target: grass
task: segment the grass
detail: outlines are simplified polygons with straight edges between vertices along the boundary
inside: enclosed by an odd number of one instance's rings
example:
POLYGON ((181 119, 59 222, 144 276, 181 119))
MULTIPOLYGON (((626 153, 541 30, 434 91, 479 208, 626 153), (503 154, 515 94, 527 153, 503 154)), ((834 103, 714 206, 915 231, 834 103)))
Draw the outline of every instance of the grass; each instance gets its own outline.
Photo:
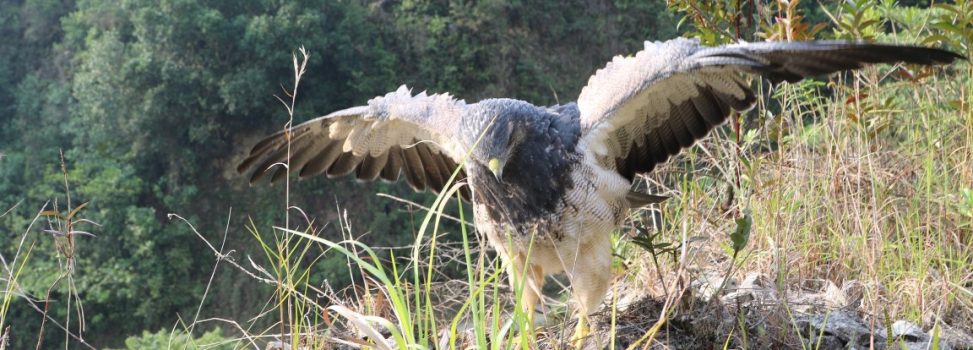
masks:
MULTIPOLYGON (((92 345, 86 342, 83 336, 86 319, 79 286, 76 282, 75 259, 76 261, 75 240, 79 238, 96 237, 91 232, 81 230, 99 226, 99 223, 80 217, 88 203, 82 203, 75 206, 72 201, 68 174, 62 153, 60 162, 65 196, 63 214, 57 199, 44 205, 30 221, 22 234, 10 260, 0 255, 3 270, 0 274, 0 279, 3 283, 0 305, 0 350, 5 349, 11 344, 10 333, 11 326, 18 324, 8 319, 13 301, 18 298, 39 314, 41 322, 36 339, 36 350, 51 346, 44 343, 44 333, 49 324, 63 335, 65 349, 73 340, 80 346, 93 349, 92 345), (44 299, 33 299, 21 284, 25 272, 38 244, 37 240, 32 239, 28 240, 28 236, 38 224, 48 227, 40 229, 44 235, 49 235, 53 250, 51 256, 56 262, 56 274, 47 287, 44 299), (62 304, 65 311, 63 320, 55 319, 50 312, 62 304), (67 301, 63 304, 52 298, 53 293, 64 289, 67 301)), ((14 211, 16 205, 0 215, 2 217, 14 211)))
MULTIPOLYGON (((23 251, 24 245, 25 232, 18 246, 17 252, 9 262, 0 255, 0 260, 3 264, 3 278, 4 286, 2 298, 0 301, 0 349, 5 349, 7 344, 9 344, 9 324, 7 317, 11 303, 19 293, 19 286, 18 282, 30 258, 31 253, 33 250, 33 245, 29 246, 26 251, 23 251)), ((13 208, 3 213, 0 217, 4 216, 14 209, 13 208)))
MULTIPOLYGON (((744 184, 733 205, 752 210, 753 222, 749 257, 740 262, 739 274, 758 272, 772 277, 779 292, 802 292, 809 281, 822 280, 840 285, 861 284, 861 304, 842 305, 862 314, 876 330, 889 320, 906 319, 930 329, 945 322, 955 326, 968 325, 973 319, 969 290, 973 282, 973 233, 970 229, 970 216, 963 211, 964 196, 973 182, 973 115, 970 110, 970 65, 961 62, 952 71, 961 74, 950 79, 934 76, 919 83, 893 82, 878 85, 875 78, 889 69, 866 70, 848 86, 855 87, 828 97, 817 96, 812 83, 778 87, 782 112, 767 120, 776 124, 757 129, 761 134, 742 145, 741 159, 736 156, 736 144, 728 138, 711 138, 691 154, 651 175, 650 182, 684 200, 671 201, 663 207, 673 226, 691 227, 693 232, 709 239, 699 247, 691 263, 701 270, 718 269, 732 263, 720 247, 733 227, 723 207, 728 196, 719 183, 733 183, 730 172, 713 170, 740 167, 744 184), (851 103, 844 103, 848 95, 868 96, 851 103), (882 105, 890 96, 895 105, 882 105)), ((763 105, 755 111, 757 115, 773 115, 763 105)))
MULTIPOLYGON (((432 348, 466 348, 472 345, 482 349, 528 349, 531 343, 532 327, 526 327, 529 321, 514 298, 512 314, 505 311, 501 288, 506 287, 505 269, 495 260, 473 251, 483 252, 483 243, 466 224, 460 226, 463 239, 462 254, 466 269, 466 290, 457 312, 448 322, 443 322, 443 310, 434 299, 439 280, 436 271, 439 231, 446 207, 463 184, 452 185, 460 170, 456 168, 447 184, 448 190, 441 192, 424 216, 407 265, 400 267, 394 254, 386 258, 367 245, 351 238, 353 234, 345 221, 339 222, 342 231, 349 239, 337 242, 321 238, 313 221, 306 216, 301 229, 292 228, 290 212, 304 212, 287 204, 287 214, 284 226, 272 228, 271 240, 266 240, 254 222, 248 228, 263 251, 269 264, 266 268, 252 263, 250 268, 231 262, 232 266, 263 282, 273 285, 276 290, 274 298, 264 313, 244 326, 234 321, 222 320, 245 334, 240 340, 252 341, 269 337, 293 347, 327 348, 331 344, 369 346, 381 349, 432 348), (350 287, 357 293, 353 298, 340 300, 336 292, 315 288, 310 278, 311 268, 316 261, 327 254, 341 254, 348 259, 349 273, 364 276, 361 284, 350 287), (358 339, 333 338, 331 328, 352 329, 363 337, 358 339), (277 315, 271 328, 256 330, 250 328, 260 319, 277 315), (342 317, 349 325, 340 328, 334 320, 335 316, 342 317), (331 306, 322 305, 314 295, 327 297, 331 306), (310 253, 318 248, 322 251, 318 256, 310 253), (460 327, 468 322, 472 327, 460 327)), ((302 49, 303 61, 294 56, 295 79, 293 90, 285 92, 290 102, 280 99, 287 109, 291 126, 297 90, 308 58, 307 52, 302 49)), ((176 215, 172 216, 186 223, 218 256, 217 264, 224 259, 222 248, 218 250, 186 220, 176 215)), ((466 223, 462 200, 457 200, 459 221, 466 223)), ((199 322, 195 320, 182 330, 189 334, 199 322)), ((289 203, 289 182, 285 186, 285 203, 289 203)), ((520 296, 523 285, 519 284, 513 293, 520 296)), ((286 167, 290 164, 275 164, 286 167)))
MULTIPOLYGON (((528 327, 529 319, 521 310, 518 300, 523 288, 523 283, 516 285, 512 315, 504 323, 498 316, 504 314, 499 301, 502 268, 495 261, 487 261, 484 255, 479 255, 475 264, 473 260, 471 232, 465 224, 460 226, 463 242, 463 257, 466 267, 468 294, 451 322, 440 322, 441 310, 433 300, 434 292, 437 241, 441 234, 439 230, 444 211, 451 197, 456 197, 460 222, 465 222, 463 203, 458 192, 464 184, 453 184, 461 170, 457 168, 422 219, 407 267, 397 265, 394 255, 390 257, 390 267, 371 247, 352 239, 336 242, 322 238, 312 232, 294 230, 287 227, 275 227, 276 254, 267 243, 261 242, 274 264, 274 271, 279 275, 293 264, 290 258, 295 257, 299 260, 306 256, 312 242, 324 245, 328 251, 341 254, 349 260, 349 265, 357 268, 366 281, 363 293, 372 303, 359 303, 355 309, 342 305, 332 305, 326 309, 344 318, 366 337, 366 344, 382 349, 429 348, 466 348, 472 344, 481 349, 498 349, 529 348, 532 327, 528 327), (464 320, 472 323, 473 334, 467 338, 459 326, 464 320), (378 308, 386 308, 387 317, 375 315, 378 308), (292 239, 302 247, 300 251, 291 248, 292 239), (388 340, 382 335, 386 331, 392 334, 388 340), (386 301, 387 306, 375 300, 386 301)), ((302 314, 313 307, 305 303, 306 297, 295 298, 290 295, 301 286, 307 287, 309 270, 302 269, 298 278, 285 273, 277 279, 284 293, 278 292, 281 314, 302 314)), ((302 334, 293 330, 308 328, 317 322, 302 323, 290 318, 289 332, 282 329, 281 334, 302 334)), ((304 64, 298 65, 295 57, 296 89, 304 64)), ((303 344, 303 339, 292 338, 290 344, 303 344)), ((254 228, 254 236, 260 241, 260 236, 254 228)), ((481 252, 483 243, 477 238, 481 252)), ((293 113, 292 103, 287 112, 293 113)))
MULTIPOLYGON (((973 239, 969 192, 973 179, 973 116, 970 111, 971 70, 965 62, 950 70, 963 75, 947 79, 935 74, 919 82, 893 81, 878 83, 890 67, 869 69, 836 84, 833 95, 821 95, 822 82, 775 86, 762 94, 773 95, 746 116, 753 127, 738 139, 727 127, 644 179, 651 188, 674 197, 659 208, 663 219, 656 237, 665 249, 653 253, 628 238, 637 231, 627 226, 616 235, 616 280, 603 314, 606 321, 597 341, 613 349, 656 347, 684 338, 731 347, 785 346, 812 349, 827 348, 824 328, 810 328, 802 315, 820 314, 826 323, 837 310, 848 310, 864 319, 873 335, 890 327, 895 320, 909 320, 928 330, 937 345, 943 325, 973 331, 963 325, 973 324, 973 239), (711 301, 699 300, 693 282, 713 273, 739 281, 754 273, 770 281, 763 287, 779 296, 777 305, 752 304, 734 308, 717 298, 738 290, 724 280, 711 301), (739 232, 737 218, 749 211, 749 245, 737 255, 729 233, 739 232), (831 285, 842 291, 842 299, 812 299, 811 305, 801 304, 801 297, 821 292, 831 285), (712 320, 686 327, 686 318, 705 318, 730 311, 731 321, 712 320), (632 310, 638 299, 654 301, 655 308, 632 310), (632 329, 633 316, 649 320, 632 329)), ((271 264, 266 268, 236 266, 278 289, 264 316, 277 318, 274 327, 258 330, 235 324, 249 342, 271 337, 296 347, 327 348, 339 343, 382 349, 447 348, 511 349, 566 348, 571 327, 563 293, 548 295, 548 325, 534 331, 516 303, 522 284, 509 291, 500 262, 483 253, 486 247, 469 225, 460 225, 465 278, 448 290, 437 270, 449 247, 442 242, 441 222, 450 203, 458 188, 452 185, 429 205, 405 265, 355 240, 351 229, 342 223, 343 241, 322 239, 313 220, 273 228, 273 241, 264 241, 255 224, 250 226, 271 264), (315 287, 309 272, 315 260, 329 253, 345 256, 352 274, 363 276, 348 295, 315 287), (459 300, 448 308, 438 299, 448 291, 459 300)), ((644 213, 633 213, 633 223, 646 219, 644 213)), ((460 221, 467 221, 462 208, 455 209, 460 221)))
MULTIPOLYGON (((872 68, 828 82, 759 87, 766 98, 744 117, 743 135, 727 126, 642 180, 655 191, 673 198, 655 209, 662 213, 658 231, 639 232, 632 224, 613 234, 615 282, 596 326, 597 342, 612 349, 663 347, 690 340, 730 348, 786 347, 809 349, 827 348, 824 329, 810 327, 804 315, 813 314, 829 320, 840 311, 861 316, 876 341, 893 347, 895 340, 874 337, 897 320, 911 321, 931 333, 930 347, 937 348, 946 327, 973 333, 973 203, 973 68, 960 62, 947 70, 953 75, 933 74, 914 82, 889 78, 891 67, 872 68), (743 281, 749 276, 759 277, 753 301, 735 303, 722 299, 742 290, 728 280, 743 281), (699 282, 718 275, 713 298, 704 298, 699 282), (748 229, 740 230, 743 213, 749 213, 748 229), (748 239, 731 239, 731 233, 748 234, 748 239), (830 288, 840 295, 818 297, 830 288)), ((190 348, 261 348, 271 342, 296 348, 329 349, 337 344, 384 349, 491 349, 566 348, 571 326, 564 290, 546 296, 547 324, 535 330, 517 303, 524 284, 509 288, 503 264, 491 256, 472 226, 461 223, 459 248, 442 241, 442 220, 454 211, 460 222, 467 222, 462 201, 450 201, 457 191, 455 173, 447 186, 427 209, 405 261, 359 242, 345 220, 338 222, 343 240, 328 240, 318 235, 321 226, 284 198, 285 225, 264 230, 265 222, 247 226, 262 249, 266 264, 233 260, 224 243, 215 245, 179 216, 216 255, 213 274, 224 263, 275 289, 263 312, 250 320, 199 319, 210 288, 208 284, 194 319, 179 323, 170 333, 150 335, 171 347, 177 343, 190 348), (346 258, 350 275, 361 276, 349 290, 337 291, 311 277, 315 261, 333 253, 346 258), (459 261, 464 276, 458 281, 444 281, 439 271, 447 254, 459 261), (200 339, 189 337, 213 322, 229 327, 240 337, 228 340, 208 332, 200 339), (291 220, 291 213, 301 213, 305 220, 291 220)), ((4 262, 3 296, 0 300, 0 333, 11 323, 5 318, 32 249, 4 262)), ((292 122, 297 90, 307 58, 295 59, 295 82, 284 103, 292 122)), ((634 212, 630 221, 648 227, 652 212, 634 212)))
MULTIPOLYGON (((951 80, 933 75, 918 83, 897 81, 877 83, 889 67, 866 70, 829 96, 820 95, 821 82, 783 85, 763 93, 775 95, 780 107, 763 104, 749 115, 769 116, 737 143, 734 136, 713 137, 645 179, 652 187, 675 197, 663 206, 662 240, 681 243, 683 248, 667 250, 675 259, 654 257, 625 238, 617 241, 619 277, 613 290, 626 285, 648 286, 641 294, 661 301, 660 316, 634 343, 616 344, 616 319, 626 312, 616 304, 623 295, 613 292, 607 310, 610 334, 603 340, 612 348, 648 346, 670 338, 668 321, 686 313, 725 308, 704 303, 688 306, 678 300, 688 289, 684 285, 704 272, 729 272, 738 280, 754 272, 771 278, 771 286, 782 298, 778 316, 783 322, 754 326, 741 310, 730 331, 713 337, 728 346, 758 347, 769 344, 789 344, 813 350, 824 346, 823 328, 807 333, 796 320, 798 313, 821 312, 826 320, 834 308, 850 309, 863 317, 874 333, 887 328, 893 320, 905 319, 929 329, 937 343, 941 325, 960 326, 973 322, 971 217, 964 197, 973 181, 973 124, 969 109, 947 108, 953 105, 969 106, 970 66, 962 64, 952 70, 965 75, 951 80), (790 305, 788 295, 797 296, 817 291, 830 283, 847 289, 850 305, 790 305), (739 225, 733 220, 745 210, 753 214, 748 248, 735 259, 729 235, 739 225), (767 340, 768 334, 783 334, 788 340, 767 340)), ((382 349, 451 348, 511 349, 538 346, 537 339, 558 339, 550 335, 524 331, 527 319, 514 304, 501 307, 505 293, 517 295, 519 290, 507 291, 500 264, 472 251, 476 248, 470 226, 462 225, 463 254, 466 270, 464 298, 459 309, 440 310, 434 301, 439 223, 454 187, 437 197, 421 223, 408 267, 386 262, 372 249, 355 240, 329 241, 306 231, 280 228, 276 231, 319 244, 347 257, 368 278, 359 293, 389 305, 381 307, 366 302, 333 305, 328 308, 367 336, 369 345, 382 349), (462 324, 472 325, 464 335, 462 324)), ((537 332, 546 333, 570 326, 554 324, 537 332)), ((545 347, 564 347, 563 340, 543 343, 545 347)))

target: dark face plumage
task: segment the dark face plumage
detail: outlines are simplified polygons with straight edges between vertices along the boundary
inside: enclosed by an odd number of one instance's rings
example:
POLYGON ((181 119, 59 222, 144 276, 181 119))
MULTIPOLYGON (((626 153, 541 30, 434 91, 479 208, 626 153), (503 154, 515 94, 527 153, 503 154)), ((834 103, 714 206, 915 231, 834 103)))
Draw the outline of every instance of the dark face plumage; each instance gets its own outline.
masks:
POLYGON ((560 123, 560 116, 548 110, 504 101, 496 101, 505 109, 487 107, 480 120, 486 120, 475 133, 483 136, 474 147, 467 165, 474 200, 486 207, 486 215, 497 224, 525 234, 550 223, 549 219, 557 213, 567 191, 574 186, 571 176, 573 167, 578 158, 574 156, 574 146, 577 141, 576 128, 560 123))

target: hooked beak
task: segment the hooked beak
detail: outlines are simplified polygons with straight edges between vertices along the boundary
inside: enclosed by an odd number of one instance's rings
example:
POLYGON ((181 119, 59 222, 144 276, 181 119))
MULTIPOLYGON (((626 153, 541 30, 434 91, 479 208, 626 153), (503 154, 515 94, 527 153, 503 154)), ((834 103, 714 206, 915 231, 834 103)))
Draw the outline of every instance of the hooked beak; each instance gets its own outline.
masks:
POLYGON ((488 162, 488 168, 495 176, 498 181, 502 182, 503 163, 499 159, 495 158, 491 158, 488 162))

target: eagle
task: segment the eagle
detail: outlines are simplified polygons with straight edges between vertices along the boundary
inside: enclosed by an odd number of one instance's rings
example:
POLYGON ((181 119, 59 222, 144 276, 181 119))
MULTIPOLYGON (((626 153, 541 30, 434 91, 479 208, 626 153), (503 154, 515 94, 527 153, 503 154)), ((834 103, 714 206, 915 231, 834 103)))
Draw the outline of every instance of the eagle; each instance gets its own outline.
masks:
POLYGON ((580 346, 588 332, 586 317, 600 307, 610 282, 611 249, 609 235, 627 219, 631 208, 661 201, 663 197, 632 191, 636 175, 648 173, 725 122, 733 111, 749 110, 758 100, 745 75, 761 76, 773 83, 790 82, 879 63, 945 64, 964 57, 948 51, 925 47, 838 41, 778 42, 744 42, 714 47, 702 45, 698 40, 681 38, 663 42, 645 42, 644 49, 630 56, 618 56, 591 76, 575 102, 546 107, 515 99, 499 98, 470 103, 447 94, 412 93, 406 86, 368 101, 366 105, 340 110, 275 133, 256 143, 236 170, 249 176, 251 184, 269 175, 275 182, 296 171, 302 178, 325 174, 331 178, 353 174, 358 179, 396 181, 402 176, 414 190, 442 191, 456 171, 463 198, 472 203, 476 226, 504 261, 511 284, 524 283, 521 304, 532 318, 546 276, 563 272, 568 277, 579 320, 572 341, 580 346), (273 166, 289 160, 289 167, 273 166))

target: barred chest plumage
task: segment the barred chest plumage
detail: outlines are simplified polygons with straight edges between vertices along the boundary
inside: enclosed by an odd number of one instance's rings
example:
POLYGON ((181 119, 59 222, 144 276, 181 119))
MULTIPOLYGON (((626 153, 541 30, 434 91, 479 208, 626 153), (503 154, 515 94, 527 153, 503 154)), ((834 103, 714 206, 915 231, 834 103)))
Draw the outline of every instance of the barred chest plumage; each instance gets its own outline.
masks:
POLYGON ((521 180, 500 182, 485 168, 472 171, 469 179, 476 190, 474 200, 477 227, 498 244, 506 244, 507 234, 513 243, 523 248, 532 243, 548 245, 555 242, 606 239, 600 234, 608 234, 625 220, 628 204, 625 198, 631 183, 610 169, 603 168, 584 160, 588 155, 581 153, 573 153, 562 169, 541 163, 532 164, 534 170, 517 177, 521 180), (583 239, 585 233, 596 233, 583 239))
POLYGON ((564 207, 568 205, 565 194, 576 186, 571 174, 579 164, 582 157, 575 153, 575 145, 565 145, 559 135, 552 134, 546 126, 542 128, 529 128, 524 142, 511 156, 506 165, 502 179, 498 179, 491 171, 481 164, 474 162, 468 162, 466 167, 469 177, 471 188, 475 189, 474 200, 484 208, 477 219, 491 221, 492 225, 503 231, 509 230, 514 236, 539 235, 559 235, 559 221, 564 207))

